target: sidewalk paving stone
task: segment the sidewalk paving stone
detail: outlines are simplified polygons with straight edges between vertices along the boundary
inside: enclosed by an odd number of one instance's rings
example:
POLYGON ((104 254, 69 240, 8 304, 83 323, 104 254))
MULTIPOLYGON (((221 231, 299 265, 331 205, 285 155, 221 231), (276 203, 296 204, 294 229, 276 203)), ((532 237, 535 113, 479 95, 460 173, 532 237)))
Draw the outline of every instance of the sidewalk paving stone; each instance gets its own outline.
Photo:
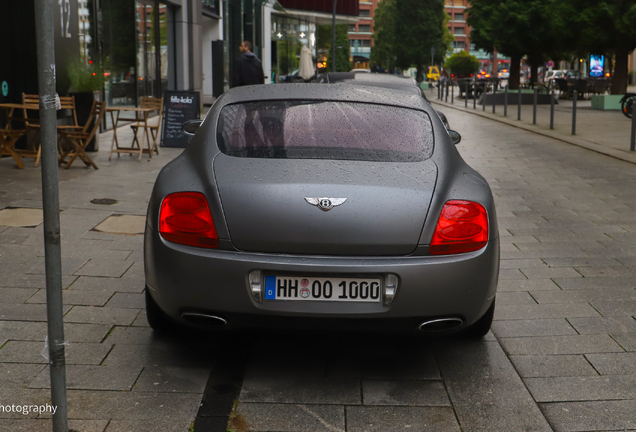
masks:
POLYGON ((279 404, 240 403, 228 429, 235 432, 250 430, 259 431, 293 432, 297 431, 310 432, 345 432, 345 410, 343 406, 327 405, 279 404))
MULTIPOLYGON (((115 293, 111 290, 86 290, 82 291, 65 289, 62 293, 62 298, 63 304, 68 305, 99 306, 104 306, 115 293)), ((40 289, 37 293, 27 300, 26 304, 46 304, 46 289, 40 289)))
POLYGON ((605 317, 614 316, 632 316, 636 315, 636 300, 631 300, 629 301, 593 301, 592 303, 595 308, 605 317))
MULTIPOLYGON (((106 390, 111 391, 115 390, 126 391, 130 391, 143 370, 141 367, 131 368, 101 366, 68 364, 66 367, 67 389, 86 390, 106 390)), ((29 384, 29 388, 50 388, 50 372, 48 366, 29 384)))
POLYGON ((131 325, 134 320, 141 311, 137 309, 107 308, 103 308, 88 306, 74 306, 64 317, 64 322, 75 323, 104 324, 121 325, 131 325))
POLYGON ((636 351, 636 333, 611 333, 612 338, 616 340, 619 345, 627 351, 636 351))
POLYGON ((361 392, 359 380, 355 379, 334 379, 324 378, 320 379, 300 378, 289 379, 283 374, 270 375, 264 376, 246 376, 239 397, 239 402, 276 403, 325 404, 350 405, 361 405, 361 392))
POLYGON ((601 375, 626 375, 633 374, 636 369, 636 353, 632 352, 625 353, 614 353, 592 354, 586 354, 585 356, 588 360, 601 375))
POLYGON ((151 420, 135 421, 113 420, 109 422, 105 432, 155 432, 159 431, 164 432, 185 432, 190 430, 191 421, 189 417, 183 418, 172 418, 161 421, 151 420))
MULTIPOLYGON (((43 350, 48 356, 48 348, 45 352, 45 341, 36 342, 32 341, 14 341, 10 341, 0 349, 0 363, 29 363, 46 364, 49 362, 42 354, 43 350)), ((75 364, 92 365, 96 365, 100 364, 113 346, 99 343, 70 343, 65 349, 67 365, 75 364)))
POLYGON ((104 258, 99 259, 91 259, 74 274, 80 276, 116 277, 117 278, 121 277, 133 264, 133 262, 123 261, 104 258))
POLYGON ((430 380, 426 381, 370 380, 362 380, 362 401, 363 405, 369 405, 380 406, 384 405, 395 406, 451 406, 446 390, 442 381, 434 381, 430 380))
POLYGON ((510 358, 521 378, 540 377, 556 377, 579 376, 599 376, 596 371, 583 355, 557 355, 535 356, 531 355, 521 356, 516 356, 512 355, 510 358))
POLYGON ((133 279, 83 276, 80 276, 69 288, 69 290, 85 290, 106 289, 111 290, 114 292, 121 292, 142 293, 145 288, 143 283, 139 283, 133 279))
POLYGON ((616 334, 619 333, 623 333, 636 332, 636 321, 633 317, 619 316, 615 316, 611 317, 574 318, 569 318, 568 320, 575 329, 581 334, 608 333, 616 334))
MULTIPOLYGON (((106 305, 106 307, 124 308, 141 309, 145 308, 145 298, 144 294, 128 293, 116 293, 110 299, 106 305)), ((633 292, 636 294, 636 291, 633 292)))
POLYGON ((567 432, 590 431, 618 431, 627 432, 636 430, 636 419, 633 414, 636 410, 636 400, 627 401, 576 402, 564 403, 546 403, 541 405, 543 411, 555 430, 567 432))
MULTIPOLYGON (((23 321, 47 321, 47 316, 46 305, 42 304, 30 304, 18 303, 14 304, 4 303, 0 303, 0 321, 14 321, 18 320, 23 321)), ((66 313, 72 306, 65 305, 62 312, 66 313)))
POLYGON ((560 291, 540 291, 532 292, 532 295, 539 304, 554 303, 586 303, 590 302, 595 305, 597 301, 621 301, 636 300, 636 290, 629 288, 619 288, 615 289, 609 288, 601 289, 588 289, 560 291))
POLYGON ((503 305, 495 309, 495 320, 515 320, 540 319, 566 317, 588 317, 599 316, 599 313, 587 303, 556 303, 552 304, 518 305, 503 305))
POLYGON ((418 432, 434 431, 439 432, 457 432, 461 430, 457 424, 452 408, 442 407, 370 407, 366 406, 354 407, 346 407, 347 432, 401 432, 405 431, 418 432))
MULTIPOLYGON (((0 422, 0 430, 15 432, 50 432, 52 429, 52 424, 51 420, 43 419, 2 419, 0 422)), ((69 420, 68 424, 70 431, 81 432, 104 432, 108 424, 108 420, 69 420)))
POLYGON ((1 297, 4 303, 14 304, 15 303, 24 303, 35 294, 38 290, 34 288, 0 288, 0 299, 1 297))
POLYGON ((595 400, 627 400, 636 399, 636 374, 618 375, 572 377, 528 378, 524 380, 534 398, 538 402, 590 401, 595 400))
POLYGON ((499 338, 541 336, 577 335, 576 330, 570 325, 566 319, 562 318, 554 318, 552 319, 511 320, 502 320, 494 322, 492 328, 493 333, 499 338))
POLYGON ((503 338, 499 339, 499 341, 506 352, 510 355, 549 355, 572 354, 600 353, 605 352, 625 352, 608 334, 595 334, 591 335, 575 335, 503 338))

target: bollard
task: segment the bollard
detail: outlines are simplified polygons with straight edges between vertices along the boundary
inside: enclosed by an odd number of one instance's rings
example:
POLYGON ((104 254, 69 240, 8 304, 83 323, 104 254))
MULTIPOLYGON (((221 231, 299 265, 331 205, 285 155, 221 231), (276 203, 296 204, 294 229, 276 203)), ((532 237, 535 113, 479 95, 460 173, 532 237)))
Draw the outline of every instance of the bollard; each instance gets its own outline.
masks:
POLYGON ((554 129, 554 88, 552 88, 551 95, 551 100, 550 119, 550 129, 554 129))
POLYGON ((437 84, 437 98, 439 101, 440 97, 440 82, 438 79, 437 84))
POLYGON ((465 108, 467 108, 468 98, 468 80, 466 80, 465 85, 465 92, 464 96, 465 100, 465 108))
POLYGON ((521 96, 522 98, 521 86, 519 86, 518 91, 518 116, 517 120, 521 120, 521 96))
POLYGON ((506 85, 504 91, 504 116, 507 116, 508 96, 508 85, 506 85))
POLYGON ((576 116, 577 96, 577 90, 573 90, 573 101, 572 120, 572 135, 575 135, 576 131, 576 116))
POLYGON ((493 115, 495 113, 496 101, 495 102, 497 86, 498 85, 496 81, 495 82, 493 88, 493 100, 492 111, 493 115))
POLYGON ((636 149, 636 104, 634 100, 634 98, 632 98, 632 123, 631 138, 630 151, 635 151, 636 149))
POLYGON ((536 120, 537 104, 538 91, 538 87, 535 87, 534 89, 533 102, 533 124, 536 124, 536 120))
POLYGON ((487 87, 485 82, 484 85, 482 93, 482 111, 485 111, 485 96, 487 93, 487 87))
POLYGON ((451 82, 451 104, 454 104, 454 84, 455 83, 451 82))
POLYGON ((473 109, 476 109, 476 81, 477 80, 473 79, 473 87, 472 91, 473 99, 473 109))
POLYGON ((449 82, 446 82, 446 89, 445 102, 448 102, 449 88, 449 82))

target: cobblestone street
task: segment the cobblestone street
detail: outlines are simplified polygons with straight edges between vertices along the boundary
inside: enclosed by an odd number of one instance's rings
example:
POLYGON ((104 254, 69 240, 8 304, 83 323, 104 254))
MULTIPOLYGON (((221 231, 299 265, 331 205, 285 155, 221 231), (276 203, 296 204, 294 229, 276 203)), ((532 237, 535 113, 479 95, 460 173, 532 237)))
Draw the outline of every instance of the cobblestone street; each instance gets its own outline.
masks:
MULTIPOLYGON (((143 308, 144 283, 141 229, 155 175, 181 150, 162 148, 158 157, 122 157, 107 161, 110 134, 102 134, 102 150, 93 157, 100 170, 84 169, 79 163, 60 173, 63 270, 70 428, 79 432, 211 431, 308 432, 387 432, 636 431, 636 216, 636 165, 472 114, 433 105, 445 113, 452 128, 463 136, 458 148, 466 161, 488 179, 496 199, 501 241, 501 269, 493 331, 478 342, 455 338, 436 340, 382 335, 259 333, 230 341, 194 334, 187 337, 156 337, 147 325, 143 308), (97 226, 112 216, 131 216, 130 223, 97 226), (94 198, 112 198, 119 202, 110 206, 91 204, 94 198)), ((40 405, 50 401, 47 361, 42 355, 46 331, 42 224, 36 220, 27 226, 0 225, 0 404, 40 405)), ((24 170, 18 170, 12 159, 0 160, 0 222, 3 210, 41 208, 40 171, 27 159, 24 170)), ((47 415, 0 412, 0 430, 37 432, 51 429, 47 415)))

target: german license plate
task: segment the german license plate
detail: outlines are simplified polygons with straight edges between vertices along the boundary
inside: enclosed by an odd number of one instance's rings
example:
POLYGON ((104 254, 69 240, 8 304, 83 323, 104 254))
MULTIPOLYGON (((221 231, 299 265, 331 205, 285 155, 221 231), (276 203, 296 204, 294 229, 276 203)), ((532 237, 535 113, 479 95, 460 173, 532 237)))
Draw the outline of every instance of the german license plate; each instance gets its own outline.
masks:
POLYGON ((380 302, 381 279, 351 278, 328 278, 306 277, 272 276, 265 276, 265 300, 294 300, 317 301, 360 302, 380 302))

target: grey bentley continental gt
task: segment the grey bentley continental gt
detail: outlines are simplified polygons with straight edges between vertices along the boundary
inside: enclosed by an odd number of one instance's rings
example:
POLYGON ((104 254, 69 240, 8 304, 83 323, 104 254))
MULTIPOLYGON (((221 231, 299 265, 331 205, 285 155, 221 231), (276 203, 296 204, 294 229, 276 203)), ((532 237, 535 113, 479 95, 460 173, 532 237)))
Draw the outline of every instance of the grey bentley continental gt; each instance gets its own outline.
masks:
POLYGON ((499 269, 499 240, 494 201, 486 180, 463 161, 454 145, 460 140, 458 132, 448 131, 429 103, 417 93, 360 85, 279 84, 242 87, 228 91, 215 102, 187 149, 159 173, 148 207, 145 241, 146 308, 148 321, 155 330, 166 330, 179 323, 215 329, 266 328, 377 330, 432 333, 462 332, 479 338, 488 332, 493 318, 499 269))

